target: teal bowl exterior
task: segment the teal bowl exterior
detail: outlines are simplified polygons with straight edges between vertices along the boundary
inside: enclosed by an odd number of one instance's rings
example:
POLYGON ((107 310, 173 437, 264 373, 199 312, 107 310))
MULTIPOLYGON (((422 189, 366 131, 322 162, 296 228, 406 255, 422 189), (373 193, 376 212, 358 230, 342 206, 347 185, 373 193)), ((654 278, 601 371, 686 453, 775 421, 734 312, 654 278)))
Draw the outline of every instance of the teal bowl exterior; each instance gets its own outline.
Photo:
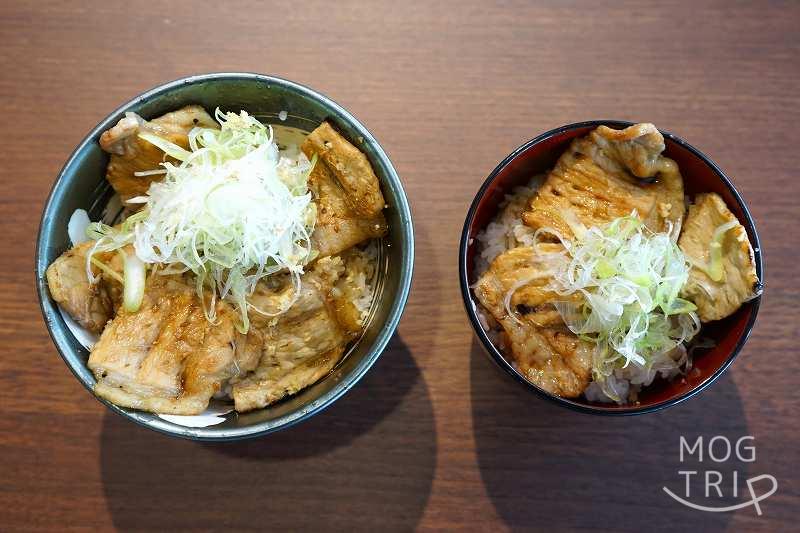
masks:
POLYGON ((387 155, 369 131, 346 110, 328 98, 306 87, 283 79, 251 73, 214 73, 187 77, 157 87, 144 93, 118 108, 95 127, 76 148, 57 177, 43 211, 36 249, 36 282, 39 299, 46 326, 61 356, 79 381, 91 392, 96 381, 86 365, 88 351, 73 336, 48 292, 45 276, 46 267, 70 246, 67 223, 72 213, 79 208, 87 210, 93 221, 99 218, 112 192, 105 179, 107 156, 98 145, 99 136, 130 111, 149 119, 188 104, 200 104, 212 113, 217 106, 224 111, 245 110, 259 117, 277 117, 271 122, 310 132, 324 120, 332 122, 340 132, 366 154, 380 180, 387 206, 386 215, 390 230, 381 247, 381 266, 376 289, 376 301, 364 334, 330 375, 314 385, 271 407, 243 414, 229 413, 221 424, 203 428, 191 428, 171 423, 150 413, 119 407, 97 398, 111 410, 141 425, 166 434, 196 440, 234 440, 259 436, 293 425, 322 411, 351 388, 367 371, 381 354, 397 327, 410 290, 414 255, 414 240, 410 208, 399 178, 387 155), (280 123, 277 118, 280 111, 286 111, 285 120, 280 123))

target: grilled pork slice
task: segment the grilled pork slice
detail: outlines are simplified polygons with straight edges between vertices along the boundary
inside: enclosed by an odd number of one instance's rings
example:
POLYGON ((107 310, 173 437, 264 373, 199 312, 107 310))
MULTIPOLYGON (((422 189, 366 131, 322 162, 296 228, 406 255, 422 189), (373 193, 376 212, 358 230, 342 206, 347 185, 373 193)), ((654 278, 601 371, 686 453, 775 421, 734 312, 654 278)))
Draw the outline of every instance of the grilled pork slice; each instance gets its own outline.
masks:
POLYGON ((147 281, 143 303, 137 312, 130 313, 122 309, 106 328, 91 352, 88 365, 97 378, 95 393, 116 405, 160 413, 191 415, 202 413, 214 393, 219 391, 224 381, 236 375, 248 366, 246 355, 239 362, 236 357, 245 350, 236 350, 236 334, 233 308, 222 302, 217 304, 217 321, 214 325, 206 319, 202 306, 191 281, 182 277, 152 275, 147 281))
POLYGON ((379 185, 378 179, 365 155, 337 132, 332 127, 328 122, 324 122, 308 136, 303 144, 303 150, 309 158, 311 153, 316 153, 318 157, 330 170, 343 189, 348 192, 347 202, 353 213, 365 217, 374 216, 381 212, 384 207, 384 200, 379 185))
POLYGON ((684 214, 683 183, 677 164, 672 160, 661 155, 665 147, 663 137, 652 124, 637 124, 620 131, 601 126, 584 138, 576 139, 558 161, 537 194, 532 197, 522 217, 525 224, 535 229, 546 227, 555 229, 566 239, 572 239, 574 235, 572 228, 577 221, 588 227, 601 225, 619 217, 629 215, 634 210, 650 229, 657 232, 664 231, 671 225, 680 224, 684 214))
POLYGON ((703 323, 724 318, 732 314, 746 301, 755 296, 759 283, 756 272, 753 251, 745 229, 727 207, 723 199, 715 193, 697 194, 694 204, 690 206, 678 245, 693 265, 690 271, 689 278, 682 290, 682 296, 691 301, 698 307, 698 315, 703 323), (720 242, 723 277, 718 281, 713 280, 702 266, 709 266, 712 242, 717 228, 728 223, 733 223, 733 227, 724 233, 720 242))
POLYGON ((591 359, 594 345, 579 339, 567 329, 553 305, 554 301, 574 301, 574 296, 560 296, 547 289, 550 278, 547 273, 548 254, 555 254, 563 249, 559 244, 543 245, 538 249, 546 254, 536 254, 531 247, 519 247, 505 252, 494 259, 489 268, 479 280, 474 289, 475 294, 482 306, 491 314, 491 318, 501 326, 505 335, 504 340, 518 370, 530 381, 552 393, 564 397, 578 397, 585 389, 591 380, 591 359), (509 315, 504 301, 509 291, 513 291, 508 307, 515 316, 509 315))
POLYGON ((515 362, 518 369, 527 379, 547 391, 560 397, 573 398, 580 396, 586 389, 591 379, 591 364, 594 347, 591 343, 581 340, 564 326, 541 328, 512 322, 510 318, 504 318, 502 324, 515 356, 515 362))
MULTIPOLYGON (((90 285, 86 270, 86 255, 94 244, 94 240, 79 245, 67 251, 58 258, 47 268, 46 275, 48 287, 52 298, 81 326, 94 333, 100 333, 108 321, 116 314, 117 300, 120 294, 121 285, 110 277, 99 272, 97 267, 93 267, 93 274, 101 279, 96 283, 90 285)), ((115 262, 111 254, 97 254, 98 258, 119 272, 122 273, 122 265, 115 262)))
POLYGON ((128 113, 113 127, 102 134, 99 141, 102 149, 111 154, 106 177, 123 202, 134 197, 144 195, 153 181, 160 180, 163 176, 159 174, 147 176, 135 176, 135 172, 155 170, 160 168, 159 164, 165 160, 165 153, 150 143, 139 138, 138 134, 144 132, 152 133, 188 149, 188 134, 195 126, 211 128, 219 128, 218 124, 201 106, 191 105, 166 114, 151 121, 146 121, 141 117, 133 113, 128 113))
MULTIPOLYGON (((269 405, 314 383, 329 373, 341 358, 348 343, 361 334, 365 307, 361 301, 372 297, 365 283, 372 269, 362 252, 353 250, 344 257, 321 258, 302 278, 302 287, 298 298, 286 313, 277 314, 293 301, 294 288, 288 278, 260 283, 250 302, 259 309, 251 312, 251 326, 247 334, 241 334, 234 328, 235 312, 225 301, 217 304, 217 322, 211 323, 207 320, 191 279, 187 277, 152 275, 147 281, 143 303, 136 313, 121 310, 105 328, 91 352, 88 365, 97 378, 95 393, 117 405, 158 413, 188 415, 203 413, 211 397, 230 380, 237 410, 244 411, 269 405)), ((106 297, 103 318, 111 313, 110 297, 106 297)), ((88 291, 79 294, 81 305, 86 306, 88 291)), ((77 281, 85 281, 85 271, 81 270, 77 281)))
POLYGON ((319 257, 334 255, 371 238, 383 236, 387 231, 387 224, 383 214, 384 200, 377 177, 365 155, 333 129, 328 123, 324 122, 308 136, 301 148, 309 159, 316 153, 318 160, 309 178, 309 187, 314 195, 317 206, 317 219, 312 239, 312 247, 319 252, 319 257))
POLYGON ((575 297, 559 296, 547 288, 552 278, 547 273, 548 254, 558 254, 565 249, 559 244, 544 244, 539 245, 538 250, 546 254, 537 254, 532 247, 520 247, 509 250, 501 254, 493 260, 489 268, 480 279, 474 289, 481 303, 495 318, 502 317, 508 314, 505 303, 505 299, 509 292, 513 290, 508 306, 509 310, 534 325, 539 326, 563 325, 561 317, 552 305, 553 301, 573 301, 575 297))
MULTIPOLYGON (((345 265, 340 257, 328 257, 317 261, 312 270, 303 276, 301 291, 296 301, 288 311, 276 318, 262 317, 258 318, 256 313, 251 313, 252 321, 251 328, 257 328, 263 336, 263 344, 259 364, 253 373, 233 380, 232 393, 237 411, 241 412, 267 406, 316 382, 330 372, 341 358, 348 343, 360 333, 362 326, 340 318, 341 302, 337 302, 338 295, 335 288, 340 279, 347 276, 345 265)), ((293 291, 292 287, 270 288, 265 286, 258 289, 250 301, 263 312, 270 314, 275 313, 292 297, 293 291)))

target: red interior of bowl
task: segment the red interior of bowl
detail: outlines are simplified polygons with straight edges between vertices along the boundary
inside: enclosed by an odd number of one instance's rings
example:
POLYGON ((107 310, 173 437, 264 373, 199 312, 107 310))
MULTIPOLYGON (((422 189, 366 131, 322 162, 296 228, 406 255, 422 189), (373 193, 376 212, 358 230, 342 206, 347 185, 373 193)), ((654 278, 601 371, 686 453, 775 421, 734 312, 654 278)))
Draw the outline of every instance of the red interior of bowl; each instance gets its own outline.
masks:
MULTIPOLYGON (((704 325, 700 335, 714 340, 715 348, 695 350, 693 368, 685 378, 678 378, 670 382, 658 380, 641 392, 637 406, 623 406, 591 403, 578 398, 575 402, 604 410, 617 411, 645 408, 676 401, 702 386, 724 368, 740 348, 749 333, 757 308, 753 301, 744 305, 732 316, 720 321, 704 325)), ((493 180, 485 186, 484 193, 476 207, 470 227, 466 250, 466 278, 471 282, 475 280, 474 267, 475 248, 473 238, 493 219, 504 196, 515 187, 526 184, 533 176, 548 171, 574 138, 585 135, 598 125, 593 124, 563 128, 525 146, 503 166, 499 168, 493 180)), ((737 193, 713 163, 686 143, 671 135, 665 134, 666 147, 665 155, 677 161, 682 174, 686 193, 691 197, 700 192, 715 192, 721 195, 731 210, 745 227, 754 248, 759 245, 752 221, 737 193)), ((759 279, 763 279, 760 267, 760 251, 756 250, 759 279)), ((624 124, 605 123, 612 127, 624 127, 624 124)))

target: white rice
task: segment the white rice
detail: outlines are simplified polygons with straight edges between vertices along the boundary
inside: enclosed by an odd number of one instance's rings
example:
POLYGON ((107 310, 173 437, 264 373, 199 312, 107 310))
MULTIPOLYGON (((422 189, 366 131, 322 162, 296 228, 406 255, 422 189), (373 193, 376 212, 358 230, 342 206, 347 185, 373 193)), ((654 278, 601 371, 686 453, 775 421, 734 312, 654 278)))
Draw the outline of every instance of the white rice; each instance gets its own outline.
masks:
MULTIPOLYGON (((624 368, 615 370, 613 374, 606 379, 606 386, 617 394, 619 398, 625 399, 629 402, 635 402, 641 389, 650 385, 658 375, 667 380, 674 378, 681 373, 682 363, 675 367, 675 361, 685 361, 687 356, 685 347, 681 345, 670 353, 661 355, 648 369, 632 364, 624 368)), ((599 383, 592 381, 584 392, 588 401, 604 403, 614 403, 613 399, 607 396, 599 383)))
POLYGON ((337 289, 342 291, 348 300, 352 302, 360 313, 360 325, 363 327, 368 317, 374 298, 377 269, 378 249, 377 240, 373 239, 363 248, 356 247, 350 251, 347 260, 349 264, 348 275, 340 279, 337 283, 337 289))
POLYGON ((514 188, 511 194, 506 194, 504 199, 499 205, 499 214, 486 228, 477 234, 475 238, 479 245, 479 253, 476 259, 475 268, 479 278, 487 270, 492 260, 505 251, 521 246, 530 246, 532 242, 533 230, 522 223, 521 215, 526 206, 528 201, 536 192, 544 181, 546 175, 536 175, 527 185, 514 188))

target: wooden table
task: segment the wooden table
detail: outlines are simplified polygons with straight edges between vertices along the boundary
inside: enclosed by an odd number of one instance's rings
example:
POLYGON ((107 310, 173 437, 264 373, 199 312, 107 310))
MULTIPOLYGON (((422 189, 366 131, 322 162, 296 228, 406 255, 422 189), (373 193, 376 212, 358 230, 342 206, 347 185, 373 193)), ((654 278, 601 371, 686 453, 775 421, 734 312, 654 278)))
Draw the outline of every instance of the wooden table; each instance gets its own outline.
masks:
POLYGON ((800 518, 798 354, 798 168, 800 60, 800 6, 796 3, 616 2, 386 3, 336 2, 195 4, 181 1, 146 4, 107 2, 3 2, 0 6, 0 109, 4 122, 0 135, 0 242, 2 246, 0 336, 0 530, 139 529, 407 530, 411 529, 676 530, 789 530, 800 518), (415 215, 417 258, 413 290, 397 336, 379 362, 353 391, 316 419, 274 436, 240 444, 208 445, 170 439, 132 425, 103 408, 74 379, 56 353, 41 320, 34 289, 33 256, 40 210, 59 168, 86 132, 115 106, 153 85, 185 75, 213 71, 257 71, 292 79, 323 91, 348 108, 381 140, 403 180, 415 215), (457 287, 457 244, 467 206, 486 175, 514 146, 552 127, 593 117, 651 121, 702 148, 729 174, 748 202, 761 232, 766 264, 766 292, 756 329, 735 364, 712 388, 688 402, 658 414, 614 420, 573 413, 533 397, 494 368, 473 339, 457 287), (722 472, 727 495, 733 470, 743 479, 766 473, 778 478, 778 493, 761 502, 762 516, 751 506, 732 513, 705 513, 683 507, 663 493, 664 485, 680 491, 679 438, 755 436, 757 461, 693 465, 722 472))

